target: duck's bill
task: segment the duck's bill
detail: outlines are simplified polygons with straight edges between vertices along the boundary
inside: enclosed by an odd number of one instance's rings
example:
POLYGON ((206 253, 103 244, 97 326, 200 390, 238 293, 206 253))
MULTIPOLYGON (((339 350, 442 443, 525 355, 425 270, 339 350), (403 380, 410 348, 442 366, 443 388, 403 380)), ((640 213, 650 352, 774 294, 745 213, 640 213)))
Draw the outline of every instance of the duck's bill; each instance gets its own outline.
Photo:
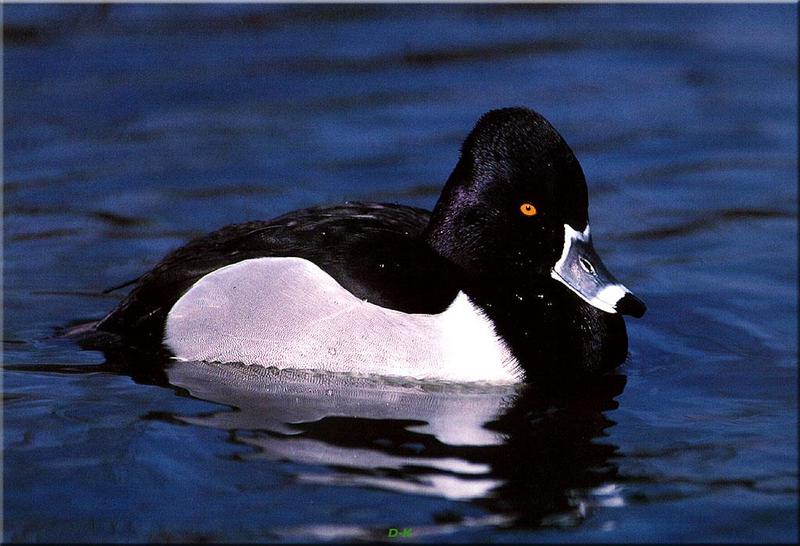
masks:
POLYGON ((565 224, 565 240, 562 255, 551 271, 551 277, 563 284, 592 306, 609 313, 617 313, 639 317, 645 313, 646 309, 644 302, 635 296, 624 286, 616 280, 606 268, 593 248, 588 225, 582 233, 565 224))

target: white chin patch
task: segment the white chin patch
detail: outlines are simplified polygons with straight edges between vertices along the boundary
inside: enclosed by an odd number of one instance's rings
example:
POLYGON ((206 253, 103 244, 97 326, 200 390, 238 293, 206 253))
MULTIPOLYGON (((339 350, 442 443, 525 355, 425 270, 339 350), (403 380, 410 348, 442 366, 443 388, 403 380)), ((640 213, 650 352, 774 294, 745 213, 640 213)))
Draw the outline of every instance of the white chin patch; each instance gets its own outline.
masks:
MULTIPOLYGON (((574 244, 577 242, 589 243, 590 239, 590 227, 587 222, 586 228, 581 233, 574 229, 569 224, 564 224, 565 235, 562 249, 562 253, 558 260, 554 265, 550 276, 558 281, 560 275, 567 269, 567 261, 574 244)), ((561 282, 563 282, 563 276, 561 282)))
POLYGON ((559 261, 565 260, 574 241, 579 241, 587 243, 589 242, 591 237, 589 224, 588 223, 582 233, 574 229, 569 224, 564 224, 565 232, 565 240, 561 258, 559 261))
POLYGON ((617 313, 616 304, 626 295, 627 291, 623 286, 617 284, 604 287, 599 293, 588 301, 588 303, 604 311, 611 313, 617 313))

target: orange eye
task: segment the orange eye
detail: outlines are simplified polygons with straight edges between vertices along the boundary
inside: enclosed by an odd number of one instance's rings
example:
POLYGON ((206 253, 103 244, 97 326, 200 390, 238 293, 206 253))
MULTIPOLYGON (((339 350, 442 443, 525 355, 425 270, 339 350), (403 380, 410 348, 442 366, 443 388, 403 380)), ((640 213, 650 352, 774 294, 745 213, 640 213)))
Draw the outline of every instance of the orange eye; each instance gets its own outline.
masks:
POLYGON ((520 207, 521 213, 526 216, 533 216, 537 214, 537 209, 533 204, 525 202, 520 207))

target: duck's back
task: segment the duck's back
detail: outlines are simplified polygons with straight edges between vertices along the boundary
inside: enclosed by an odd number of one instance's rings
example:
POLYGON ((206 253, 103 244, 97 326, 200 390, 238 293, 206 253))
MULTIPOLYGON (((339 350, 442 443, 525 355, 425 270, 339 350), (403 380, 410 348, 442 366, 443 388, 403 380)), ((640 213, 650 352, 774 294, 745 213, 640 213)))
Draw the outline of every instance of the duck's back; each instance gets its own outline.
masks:
POLYGON ((118 334, 128 342, 143 348, 159 348, 164 337, 167 316, 178 300, 196 283, 214 271, 245 260, 268 257, 292 257, 307 260, 329 275, 355 297, 388 309, 410 313, 439 314, 452 303, 459 290, 451 265, 437 255, 422 239, 431 213, 422 209, 397 205, 352 203, 334 207, 317 207, 293 212, 270 221, 245 223, 228 226, 192 241, 169 254, 150 271, 138 279, 129 295, 97 325, 98 329, 118 334))

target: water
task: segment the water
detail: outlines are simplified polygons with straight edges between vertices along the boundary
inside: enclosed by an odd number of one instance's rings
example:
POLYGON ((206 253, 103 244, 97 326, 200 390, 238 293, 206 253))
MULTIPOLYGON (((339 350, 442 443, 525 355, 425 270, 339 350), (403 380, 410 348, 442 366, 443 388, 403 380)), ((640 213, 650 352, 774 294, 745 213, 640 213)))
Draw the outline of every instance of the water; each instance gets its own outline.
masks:
POLYGON ((12 6, 5 6, 4 281, 4 539, 9 541, 354 540, 387 536, 387 528, 412 528, 412 541, 791 541, 797 539, 797 19, 795 6, 123 6, 12 6), (588 177, 595 244, 612 271, 648 302, 648 315, 630 323, 631 357, 621 369, 570 398, 533 390, 361 380, 214 366, 182 365, 163 370, 139 361, 126 368, 53 335, 59 327, 100 317, 122 296, 100 291, 136 276, 185 239, 231 222, 267 218, 303 206, 360 199, 432 206, 457 156, 458 146, 481 112, 518 103, 542 111, 572 145, 588 177))

